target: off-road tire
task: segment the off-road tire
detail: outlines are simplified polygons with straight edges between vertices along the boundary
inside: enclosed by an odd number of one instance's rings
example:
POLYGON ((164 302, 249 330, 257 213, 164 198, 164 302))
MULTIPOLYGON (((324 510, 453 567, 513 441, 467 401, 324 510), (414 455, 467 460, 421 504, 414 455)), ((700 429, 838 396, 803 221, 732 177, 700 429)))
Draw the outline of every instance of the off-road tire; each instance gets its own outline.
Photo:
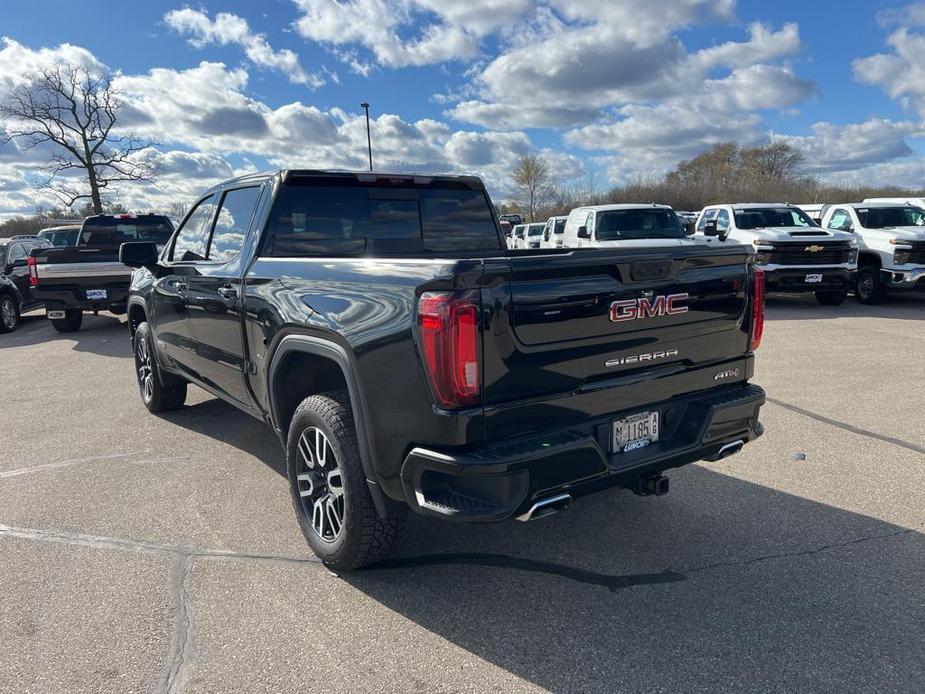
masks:
POLYGON ((55 330, 61 333, 77 332, 81 327, 83 319, 83 312, 79 310, 70 309, 65 311, 65 317, 50 319, 50 321, 55 330))
POLYGON ((368 487, 361 460, 348 393, 344 391, 334 391, 305 398, 297 408, 290 423, 287 441, 287 468, 293 505, 301 529, 311 550, 330 570, 345 572, 376 563, 387 555, 404 525, 406 510, 385 518, 378 515, 368 487), (304 461, 299 450, 300 437, 312 429, 320 430, 327 440, 335 459, 333 464, 340 468, 340 480, 343 492, 343 518, 339 533, 331 540, 324 540, 313 527, 312 518, 300 494, 298 475, 305 472, 304 461))
POLYGON ((150 412, 156 413, 179 409, 184 404, 187 393, 187 382, 176 375, 163 372, 158 365, 154 350, 154 341, 148 322, 142 322, 136 329, 133 339, 133 349, 136 377, 143 403, 150 412))
POLYGON ((16 299, 8 294, 2 294, 0 297, 0 333, 6 333, 15 331, 19 324, 20 314, 16 299))
POLYGON ((858 272, 855 293, 856 298, 860 303, 873 305, 881 303, 885 295, 885 290, 880 278, 880 269, 874 265, 867 265, 861 267, 858 272))

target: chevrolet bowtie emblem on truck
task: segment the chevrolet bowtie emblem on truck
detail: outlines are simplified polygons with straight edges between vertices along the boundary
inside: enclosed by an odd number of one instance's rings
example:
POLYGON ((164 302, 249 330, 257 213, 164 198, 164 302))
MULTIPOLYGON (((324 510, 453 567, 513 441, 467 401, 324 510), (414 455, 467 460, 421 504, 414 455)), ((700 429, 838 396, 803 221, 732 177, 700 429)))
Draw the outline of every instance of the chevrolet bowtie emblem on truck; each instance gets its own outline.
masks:
POLYGON ((669 295, 661 295, 653 299, 645 296, 638 299, 631 299, 615 301, 610 304, 609 319, 613 322, 620 322, 637 319, 651 318, 659 316, 680 314, 689 311, 689 306, 679 304, 689 298, 688 292, 669 295))
POLYGON ((811 245, 804 248, 804 251, 808 252, 813 253, 819 252, 824 250, 824 246, 818 245, 811 245))

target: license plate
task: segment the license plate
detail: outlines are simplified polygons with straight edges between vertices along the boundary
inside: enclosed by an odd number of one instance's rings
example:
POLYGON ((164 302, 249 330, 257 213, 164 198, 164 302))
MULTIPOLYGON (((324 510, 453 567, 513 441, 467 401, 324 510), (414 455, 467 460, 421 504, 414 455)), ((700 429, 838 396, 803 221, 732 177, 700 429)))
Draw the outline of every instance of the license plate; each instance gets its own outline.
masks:
POLYGON ((821 283, 823 280, 823 274, 806 274, 805 277, 805 283, 821 283))
POLYGON ((640 413, 613 421, 612 428, 613 451, 626 453, 646 446, 659 440, 659 413, 656 411, 640 413))
POLYGON ((89 300, 98 300, 107 299, 108 295, 107 290, 103 289, 91 289, 86 291, 86 298, 89 300))

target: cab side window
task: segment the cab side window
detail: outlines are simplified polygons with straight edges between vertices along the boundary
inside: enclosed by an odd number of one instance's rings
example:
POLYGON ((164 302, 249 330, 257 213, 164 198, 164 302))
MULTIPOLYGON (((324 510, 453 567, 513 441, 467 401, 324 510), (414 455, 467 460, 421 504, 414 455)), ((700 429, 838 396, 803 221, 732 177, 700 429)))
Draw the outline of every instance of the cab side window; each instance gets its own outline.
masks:
POLYGON ((717 222, 716 227, 718 232, 728 231, 730 227, 730 219, 728 211, 724 209, 720 209, 717 214, 716 218, 717 222))
POLYGON ((18 260, 22 260, 28 256, 28 252, 24 244, 15 244, 10 247, 7 263, 12 263, 18 260))
POLYGON ((252 218, 260 195, 260 187, 249 187, 226 191, 223 197, 212 234, 207 257, 211 261, 225 262, 235 257, 243 247, 249 227, 252 218))
POLYGON ((828 224, 828 228, 846 231, 853 231, 853 223, 849 212, 844 209, 838 209, 833 212, 828 224))
POLYGON ((705 227, 707 221, 714 219, 717 215, 718 210, 714 208, 715 209, 709 209, 701 215, 697 225, 697 230, 703 231, 705 227))
POLYGON ((214 210, 214 196, 210 195, 199 202, 183 223, 176 234, 170 257, 170 261, 200 261, 206 259, 208 242, 214 210))

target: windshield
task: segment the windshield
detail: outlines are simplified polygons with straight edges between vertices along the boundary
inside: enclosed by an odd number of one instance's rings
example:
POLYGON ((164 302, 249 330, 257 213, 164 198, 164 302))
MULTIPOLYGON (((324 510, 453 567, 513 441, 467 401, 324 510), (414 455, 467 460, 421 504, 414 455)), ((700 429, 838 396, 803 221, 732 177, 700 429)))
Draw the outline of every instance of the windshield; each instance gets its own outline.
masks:
POLYGON ((815 227, 816 225, 801 209, 792 207, 748 209, 734 211, 736 227, 742 230, 772 227, 782 227, 786 228, 797 227, 815 227))
POLYGON ((159 245, 166 244, 173 232, 173 225, 167 217, 150 215, 145 217, 104 217, 88 218, 81 229, 79 245, 100 247, 113 246, 118 246, 125 242, 142 241, 152 241, 159 245))
POLYGON ((910 206, 906 207, 872 208, 861 208, 857 210, 858 216, 862 227, 870 229, 878 229, 903 226, 925 226, 925 210, 915 207, 910 206))
POLYGON ((674 211, 669 209, 650 208, 597 212, 595 227, 596 240, 601 241, 655 238, 683 238, 685 233, 674 211))
POLYGON ((536 236, 541 235, 544 229, 545 225, 543 224, 531 224, 526 228, 528 229, 527 234, 530 236, 536 236))

